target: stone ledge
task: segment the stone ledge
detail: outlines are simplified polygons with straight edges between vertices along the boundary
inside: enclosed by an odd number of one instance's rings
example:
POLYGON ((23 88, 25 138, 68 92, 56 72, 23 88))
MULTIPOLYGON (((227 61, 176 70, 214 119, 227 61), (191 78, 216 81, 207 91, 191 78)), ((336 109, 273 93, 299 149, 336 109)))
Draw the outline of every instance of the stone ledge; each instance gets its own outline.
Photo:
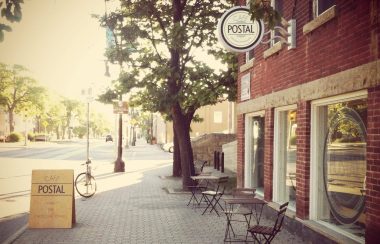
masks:
POLYGON ((282 41, 278 41, 280 42, 275 43, 272 47, 266 50, 265 50, 263 55, 264 59, 266 59, 271 56, 277 53, 282 49, 283 45, 282 41))
POLYGON ((336 5, 334 5, 313 20, 309 22, 303 26, 303 33, 304 35, 311 32, 324 24, 335 17, 336 17, 337 13, 336 9, 336 5))
POLYGON ((243 72, 249 69, 250 68, 252 68, 254 64, 254 60, 255 60, 254 58, 250 60, 246 63, 240 66, 239 71, 242 72, 243 72))

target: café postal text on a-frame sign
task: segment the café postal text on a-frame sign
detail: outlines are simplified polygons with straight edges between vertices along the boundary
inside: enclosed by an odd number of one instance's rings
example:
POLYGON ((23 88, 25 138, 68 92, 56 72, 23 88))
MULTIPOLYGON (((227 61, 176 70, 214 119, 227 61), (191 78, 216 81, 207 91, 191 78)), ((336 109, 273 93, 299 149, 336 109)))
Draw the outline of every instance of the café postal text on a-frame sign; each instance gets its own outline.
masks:
POLYGON ((74 174, 74 170, 32 170, 32 176, 31 199, 30 205, 29 228, 71 228, 75 222, 75 211, 74 188, 73 182, 74 174))
POLYGON ((226 49, 235 52, 246 52, 252 49, 260 43, 263 37, 264 31, 264 25, 262 21, 253 21, 249 18, 251 18, 248 7, 242 6, 233 7, 224 13, 218 22, 218 39, 223 45, 226 49))

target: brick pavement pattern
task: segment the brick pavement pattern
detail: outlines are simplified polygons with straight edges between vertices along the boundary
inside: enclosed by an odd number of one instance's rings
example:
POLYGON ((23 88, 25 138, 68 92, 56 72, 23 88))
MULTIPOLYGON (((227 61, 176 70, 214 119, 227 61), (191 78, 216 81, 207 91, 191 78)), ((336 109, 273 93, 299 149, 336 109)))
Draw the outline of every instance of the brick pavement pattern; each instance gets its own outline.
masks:
MULTIPOLYGON (((137 146, 127 149, 125 155, 126 173, 111 173, 114 165, 110 164, 108 173, 95 174, 100 192, 96 193, 92 198, 85 200, 81 198, 76 198, 76 216, 77 222, 72 229, 28 229, 12 243, 130 243, 223 243, 226 220, 224 214, 219 217, 213 212, 201 216, 202 210, 186 206, 190 194, 170 194, 163 189, 167 187, 180 188, 182 182, 169 177, 163 178, 159 176, 169 176, 171 172, 171 154, 164 152, 156 145, 149 145, 139 141, 137 146)), ((273 243, 303 243, 301 238, 295 236, 283 229, 275 239, 273 243)), ((262 218, 261 223, 266 224, 273 224, 269 220, 262 218)), ((235 228, 244 231, 244 226, 235 228)))

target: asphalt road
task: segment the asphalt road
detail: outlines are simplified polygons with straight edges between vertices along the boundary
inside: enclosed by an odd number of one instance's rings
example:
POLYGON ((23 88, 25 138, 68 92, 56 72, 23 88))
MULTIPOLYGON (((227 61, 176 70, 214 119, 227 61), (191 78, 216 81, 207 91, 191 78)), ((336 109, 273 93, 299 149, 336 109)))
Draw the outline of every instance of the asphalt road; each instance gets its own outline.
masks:
MULTIPOLYGON (((30 199, 30 194, 31 174, 33 169, 74 169, 75 175, 85 170, 85 166, 81 165, 86 161, 86 141, 80 140, 76 141, 54 142, 38 142, 30 143, 26 146, 19 144, 0 144, 0 243, 2 243, 21 228, 27 224, 30 199)), ((93 172, 96 177, 97 171, 100 172, 102 167, 109 167, 116 157, 116 145, 111 142, 105 142, 105 140, 90 140, 90 157, 93 163, 93 172)))

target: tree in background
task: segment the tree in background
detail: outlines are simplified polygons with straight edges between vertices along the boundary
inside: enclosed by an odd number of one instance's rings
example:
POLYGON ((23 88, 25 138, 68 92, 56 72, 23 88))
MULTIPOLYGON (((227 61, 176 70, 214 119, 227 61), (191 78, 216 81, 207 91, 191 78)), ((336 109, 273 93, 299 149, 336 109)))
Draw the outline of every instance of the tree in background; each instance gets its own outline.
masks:
MULTIPOLYGON (((0 0, 0 4, 1 18, 5 18, 6 20, 7 21, 12 23, 15 22, 20 22, 22 17, 21 6, 24 2, 23 0, 0 0)), ((4 31, 11 31, 12 29, 9 25, 4 23, 0 23, 0 41, 1 43, 4 39, 4 31)))
POLYGON ((217 19, 233 4, 217 1, 202 1, 198 0, 188 1, 175 0, 171 1, 151 1, 145 0, 139 1, 121 0, 121 9, 110 14, 103 21, 103 25, 108 27, 125 40, 125 45, 119 46, 119 50, 112 48, 107 51, 108 59, 113 62, 119 59, 121 54, 124 61, 131 64, 131 68, 122 74, 120 81, 127 92, 134 87, 144 88, 134 98, 134 103, 142 106, 144 110, 165 114, 173 120, 173 127, 178 143, 175 152, 179 153, 179 158, 174 157, 174 164, 180 163, 183 180, 183 187, 191 184, 190 176, 194 174, 193 153, 190 140, 190 124, 194 117, 195 111, 202 106, 214 104, 226 99, 232 100, 236 99, 236 87, 237 61, 235 56, 215 51, 217 40, 215 33, 217 19), (226 60, 232 61, 226 71, 218 73, 202 60, 196 58, 194 53, 198 50, 205 52, 211 50, 220 57, 224 56, 226 60))
POLYGON ((84 112, 83 104, 77 100, 65 98, 62 100, 62 104, 64 105, 66 113, 65 118, 65 123, 63 123, 62 134, 62 139, 65 139, 66 131, 68 131, 68 139, 72 139, 72 124, 71 124, 74 117, 80 117, 84 112))
POLYGON ((28 70, 22 66, 18 65, 14 65, 11 67, 0 63, 0 105, 4 106, 6 111, 9 115, 9 124, 10 132, 14 132, 14 113, 18 113, 26 115, 36 115, 38 111, 43 110, 45 102, 46 94, 46 90, 42 87, 38 85, 37 81, 30 77, 22 75, 28 70))

